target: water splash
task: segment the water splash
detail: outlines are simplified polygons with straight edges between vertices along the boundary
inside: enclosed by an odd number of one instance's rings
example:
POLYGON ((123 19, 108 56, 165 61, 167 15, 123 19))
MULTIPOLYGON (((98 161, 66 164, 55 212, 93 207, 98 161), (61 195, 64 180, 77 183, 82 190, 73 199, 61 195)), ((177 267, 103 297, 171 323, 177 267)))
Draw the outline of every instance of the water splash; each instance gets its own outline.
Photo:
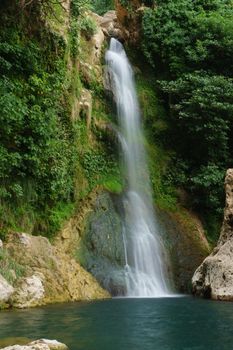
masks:
POLYGON ((111 38, 110 47, 106 54, 106 61, 108 68, 108 74, 113 95, 117 106, 120 131, 119 139, 122 146, 123 161, 127 186, 125 201, 126 220, 123 236, 125 248, 125 269, 127 296, 136 297, 164 297, 170 294, 164 267, 164 261, 165 254, 161 240, 157 233, 158 231, 153 208, 150 183, 140 118, 140 112, 134 83, 133 72, 123 47, 120 42, 113 38, 111 38))

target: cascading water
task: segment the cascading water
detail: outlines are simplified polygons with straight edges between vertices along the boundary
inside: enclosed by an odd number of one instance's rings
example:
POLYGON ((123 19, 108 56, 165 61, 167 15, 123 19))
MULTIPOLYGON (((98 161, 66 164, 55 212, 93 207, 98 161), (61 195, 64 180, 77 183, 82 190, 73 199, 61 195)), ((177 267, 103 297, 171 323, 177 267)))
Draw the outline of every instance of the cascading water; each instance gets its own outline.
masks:
POLYGON ((134 84, 133 73, 122 44, 112 37, 109 49, 106 54, 106 60, 111 87, 117 107, 118 113, 118 119, 120 127, 120 134, 119 138, 122 146, 123 160, 127 185, 125 200, 126 217, 123 235, 125 250, 125 258, 126 264, 125 269, 127 296, 136 297, 161 297, 169 295, 169 288, 166 280, 163 260, 164 252, 160 238, 157 234, 156 223, 152 202, 150 183, 144 146, 144 141, 140 123, 140 114, 138 102, 134 84))

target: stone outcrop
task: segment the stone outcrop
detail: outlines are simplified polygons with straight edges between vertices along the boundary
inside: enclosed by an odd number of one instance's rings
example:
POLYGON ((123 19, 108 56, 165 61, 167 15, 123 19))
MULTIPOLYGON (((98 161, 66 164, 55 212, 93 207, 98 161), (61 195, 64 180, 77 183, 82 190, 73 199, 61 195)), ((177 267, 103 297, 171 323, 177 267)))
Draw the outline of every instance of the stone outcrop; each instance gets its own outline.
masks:
POLYGON ((138 45, 141 37, 142 18, 145 8, 144 4, 143 6, 143 1, 137 0, 130 1, 128 5, 123 5, 121 1, 119 0, 115 0, 115 4, 117 19, 118 22, 120 27, 123 28, 122 33, 123 38, 129 42, 134 45, 138 45))
POLYGON ((224 217, 220 237, 217 245, 212 252, 197 269, 192 279, 193 293, 200 296, 217 300, 233 300, 233 169, 228 169, 225 180, 226 202, 225 206, 224 217))
POLYGON ((55 340, 41 339, 29 343, 26 345, 14 345, 1 348, 1 350, 68 350, 68 348, 66 345, 55 340))
MULTIPOLYGON (((119 22, 116 13, 116 11, 112 10, 106 13, 102 16, 92 13, 92 17, 94 18, 104 37, 109 38, 114 37, 122 41, 126 40, 125 39, 125 31, 124 29, 119 22)), ((95 35, 93 39, 95 39, 95 35)))
POLYGON ((5 249, 14 261, 24 267, 24 272, 22 277, 16 278, 13 285, 14 289, 6 282, 1 278, 0 285, 2 288, 2 300, 10 306, 21 308, 37 306, 49 303, 81 300, 100 299, 109 297, 109 294, 102 289, 94 278, 78 264, 72 256, 63 252, 63 246, 57 247, 51 244, 47 238, 40 236, 34 236, 24 233, 12 233, 5 245, 5 249))
POLYGON ((101 192, 103 193, 99 193, 91 210, 87 215, 85 221, 86 223, 80 244, 77 253, 79 256, 83 266, 95 276, 102 286, 106 289, 113 295, 123 295, 125 290, 125 272, 124 268, 125 264, 125 260, 122 230, 122 222, 119 207, 123 205, 118 203, 120 198, 119 195, 111 194, 106 191, 101 192))

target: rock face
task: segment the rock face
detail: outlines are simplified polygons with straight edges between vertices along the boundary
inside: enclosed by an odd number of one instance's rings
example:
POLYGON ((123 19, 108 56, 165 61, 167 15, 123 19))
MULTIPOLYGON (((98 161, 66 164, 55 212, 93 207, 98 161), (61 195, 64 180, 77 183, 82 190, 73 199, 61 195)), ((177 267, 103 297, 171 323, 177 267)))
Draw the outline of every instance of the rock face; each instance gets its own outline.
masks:
POLYGON ((32 342, 26 345, 18 345, 8 346, 0 349, 9 350, 68 350, 68 348, 66 345, 55 340, 40 339, 32 342))
MULTIPOLYGON (((92 199, 92 206, 86 213, 83 222, 87 223, 80 233, 80 242, 76 247, 78 246, 77 254, 83 266, 94 275, 101 285, 113 295, 124 295, 125 291, 125 284, 124 271, 125 260, 122 229, 122 223, 125 213, 119 195, 113 195, 103 191, 98 193, 96 197, 92 199)), ((198 219, 187 212, 170 213, 157 209, 158 223, 161 236, 163 236, 168 253, 170 257, 171 264, 169 273, 173 276, 176 291, 187 292, 191 290, 191 279, 196 268, 210 252, 209 246, 204 234, 202 226, 198 219)))
POLYGON ((225 182, 226 200, 223 223, 219 240, 217 246, 210 255, 203 262, 198 268, 195 273, 192 280, 193 289, 193 293, 200 296, 217 300, 229 300, 233 301, 233 169, 229 169, 226 175, 225 182))
POLYGON ((25 233, 12 233, 8 241, 5 245, 5 249, 14 261, 24 267, 24 273, 22 277, 17 278, 14 282, 14 290, 0 278, 0 285, 4 286, 2 294, 2 300, 12 306, 20 308, 30 307, 55 302, 59 302, 105 298, 109 296, 98 284, 96 280, 75 261, 70 255, 63 252, 63 247, 57 247, 52 245, 47 238, 40 236, 32 236, 25 233))
POLYGON ((130 1, 128 5, 123 5, 123 2, 119 0, 115 0, 115 4, 117 19, 119 24, 122 29, 123 27, 122 34, 123 38, 129 42, 134 45, 136 45, 139 43, 141 35, 142 19, 143 14, 145 7, 142 0, 134 0, 130 1))
MULTIPOLYGON (((92 14, 92 15, 97 23, 102 32, 102 35, 108 38, 114 37, 120 40, 120 41, 124 41, 126 37, 125 38, 126 33, 125 30, 118 20, 116 13, 116 11, 112 10, 106 13, 102 16, 100 16, 96 14, 92 14)), ((95 41, 96 35, 93 38, 95 41)), ((98 34, 97 32, 97 36, 98 38, 98 34)), ((98 44, 97 47, 95 48, 98 48, 98 44)))
POLYGON ((106 289, 113 295, 123 295, 125 289, 124 268, 125 262, 121 218, 117 207, 118 197, 117 195, 112 195, 107 192, 102 192, 97 197, 93 208, 86 219, 86 225, 78 252, 82 265, 95 276, 102 286, 106 289))
POLYGON ((202 227, 201 223, 196 216, 180 208, 177 212, 168 212, 158 209, 157 210, 157 214, 159 229, 164 240, 165 246, 170 258, 170 266, 169 270, 170 274, 173 278, 175 290, 184 293, 191 292, 191 281, 193 274, 197 267, 209 253, 210 251, 209 245, 205 236, 203 227, 202 227))

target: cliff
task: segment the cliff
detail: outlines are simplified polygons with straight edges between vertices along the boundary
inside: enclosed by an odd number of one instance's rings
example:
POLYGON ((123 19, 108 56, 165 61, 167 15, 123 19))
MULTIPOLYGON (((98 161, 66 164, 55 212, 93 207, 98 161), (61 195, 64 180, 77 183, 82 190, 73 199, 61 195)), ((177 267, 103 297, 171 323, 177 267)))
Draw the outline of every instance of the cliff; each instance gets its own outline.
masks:
POLYGON ((224 213, 224 217, 220 237, 216 247, 215 247, 213 251, 203 262, 197 269, 192 279, 193 293, 196 295, 217 300, 233 300, 233 219, 233 169, 228 169, 225 179, 225 183, 226 201, 224 213))
POLYGON ((80 231, 82 226, 82 211, 79 204, 88 197, 90 192, 98 186, 110 188, 118 184, 119 174, 118 165, 114 158, 114 150, 109 145, 104 128, 97 125, 107 125, 112 114, 103 96, 102 65, 102 57, 105 40, 115 29, 115 15, 110 13, 105 17, 98 16, 89 11, 87 7, 68 1, 62 2, 11 2, 2 8, 0 57, 5 62, 1 69, 3 73, 0 79, 2 111, 0 115, 1 121, 8 120, 1 132, 1 143, 0 147, 6 158, 1 157, 1 175, 0 266, 0 307, 29 307, 55 302, 96 299, 109 297, 108 293, 101 288, 98 283, 77 261, 72 254, 72 250, 67 251, 65 246, 53 241, 56 234, 75 213, 79 216, 80 231), (17 106, 11 104, 11 99, 16 102, 17 106))
MULTIPOLYGON (((0 83, 3 91, 1 102, 2 112, 0 116, 3 126, 0 150, 2 154, 0 236, 4 243, 0 250, 0 307, 24 307, 40 305, 46 303, 109 297, 108 290, 112 295, 125 293, 124 267, 125 261, 121 226, 123 211, 119 204, 123 187, 120 172, 113 124, 115 111, 104 90, 103 77, 103 56, 109 37, 114 36, 123 41, 127 40, 134 45, 138 45, 143 8, 141 2, 135 0, 127 9, 116 1, 116 12, 110 11, 103 16, 99 16, 79 6, 77 1, 67 1, 46 7, 47 2, 25 2, 25 6, 18 8, 14 0, 2 11, 0 55, 4 63, 2 67, 3 73, 0 83), (17 23, 14 17, 20 12, 17 23)), ((168 166, 170 155, 163 149, 157 137, 164 130, 164 121, 151 72, 147 72, 140 52, 140 65, 132 58, 145 128, 155 202, 160 219, 160 230, 166 240, 165 244, 171 256, 170 274, 174 276, 176 289, 185 292, 189 290, 190 278, 196 268, 209 252, 209 247, 201 224, 198 219, 179 206, 173 189, 163 184, 163 176, 168 166)), ((133 56, 136 51, 135 46, 129 51, 133 56)))

